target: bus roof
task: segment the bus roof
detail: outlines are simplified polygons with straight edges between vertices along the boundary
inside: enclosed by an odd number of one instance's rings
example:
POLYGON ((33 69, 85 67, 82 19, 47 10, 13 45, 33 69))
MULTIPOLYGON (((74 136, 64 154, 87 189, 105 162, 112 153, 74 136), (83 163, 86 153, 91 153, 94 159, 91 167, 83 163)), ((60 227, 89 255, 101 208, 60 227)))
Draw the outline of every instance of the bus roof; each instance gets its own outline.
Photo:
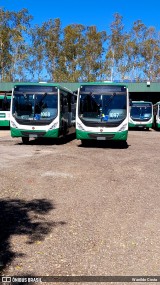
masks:
POLYGON ((17 88, 18 90, 18 87, 23 87, 27 89, 28 88, 29 90, 29 86, 31 90, 32 88, 33 85, 33 90, 36 86, 39 87, 37 86, 44 87, 56 87, 64 91, 66 91, 72 93, 73 93, 73 92, 65 87, 62 86, 58 83, 52 83, 41 82, 37 83, 18 83, 14 84, 13 88, 17 88))
POLYGON ((111 85, 116 86, 123 86, 128 87, 127 84, 114 82, 110 81, 102 81, 98 82, 90 82, 80 83, 80 86, 91 85, 110 85, 113 86, 111 85))
POLYGON ((80 85, 80 88, 81 92, 99 92, 97 93, 104 92, 125 92, 127 87, 125 86, 127 85, 121 84, 116 84, 109 82, 110 83, 106 82, 88 82, 90 83, 85 83, 80 85))

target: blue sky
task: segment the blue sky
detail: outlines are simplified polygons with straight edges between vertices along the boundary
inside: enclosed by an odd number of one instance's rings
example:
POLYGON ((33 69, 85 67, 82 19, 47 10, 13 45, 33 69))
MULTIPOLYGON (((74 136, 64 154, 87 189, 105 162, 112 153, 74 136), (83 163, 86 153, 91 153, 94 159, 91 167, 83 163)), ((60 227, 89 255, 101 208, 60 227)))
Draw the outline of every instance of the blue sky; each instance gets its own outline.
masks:
POLYGON ((60 18, 62 24, 62 28, 70 24, 82 24, 87 26, 96 25, 99 31, 105 30, 109 32, 109 27, 113 19, 113 15, 117 12, 123 16, 123 21, 126 31, 130 30, 134 21, 141 20, 148 27, 153 26, 160 31, 160 0, 113 0, 73 0, 0 0, 0 7, 2 7, 6 10, 14 11, 18 11, 23 8, 27 8, 29 12, 33 17, 32 25, 37 24, 41 25, 42 23, 51 19, 60 18))

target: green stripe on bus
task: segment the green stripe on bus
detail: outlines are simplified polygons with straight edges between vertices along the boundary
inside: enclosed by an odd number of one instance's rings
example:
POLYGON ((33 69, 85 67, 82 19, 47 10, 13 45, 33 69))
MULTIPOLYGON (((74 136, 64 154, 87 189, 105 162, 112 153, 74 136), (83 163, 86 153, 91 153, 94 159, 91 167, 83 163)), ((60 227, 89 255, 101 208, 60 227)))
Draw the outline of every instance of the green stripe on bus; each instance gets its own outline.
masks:
MULTIPOLYGON (((44 130, 37 130, 39 131, 32 130, 16 129, 11 127, 11 136, 14 137, 23 137, 22 131, 23 133, 25 130, 26 135, 28 132, 28 137, 32 132, 32 134, 36 133, 38 138, 38 133, 45 132, 44 130)), ((46 131, 46 132, 43 137, 46 138, 58 138, 59 136, 59 127, 58 129, 50 130, 46 131)))
MULTIPOLYGON (((106 136, 109 135, 113 134, 114 135, 112 139, 110 140, 125 140, 125 141, 127 140, 128 132, 129 131, 124 131, 120 132, 113 132, 111 133, 107 132, 102 134, 105 135, 106 133, 106 136)), ((76 138, 81 140, 86 139, 91 139, 89 135, 94 133, 78 130, 76 130, 76 138)), ((93 134, 98 136, 99 133, 93 132, 95 133, 93 134)))

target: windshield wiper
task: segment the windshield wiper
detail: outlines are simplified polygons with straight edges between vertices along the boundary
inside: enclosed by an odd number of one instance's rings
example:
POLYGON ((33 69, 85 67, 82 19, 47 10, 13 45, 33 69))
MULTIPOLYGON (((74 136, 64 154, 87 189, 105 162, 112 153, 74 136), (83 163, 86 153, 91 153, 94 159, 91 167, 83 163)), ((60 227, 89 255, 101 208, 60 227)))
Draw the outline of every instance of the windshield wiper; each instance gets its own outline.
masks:
POLYGON ((35 114, 40 114, 43 109, 43 104, 44 106, 43 100, 48 94, 49 93, 44 93, 41 99, 40 98, 40 102, 39 100, 35 105, 34 110, 34 116, 35 118, 35 114))
MULTIPOLYGON (((109 98, 104 107, 108 107, 112 101, 112 100, 116 95, 116 93, 113 93, 109 98)), ((102 113, 102 109, 101 112, 101 123, 104 118, 103 114, 102 113)))
POLYGON ((108 107, 110 103, 111 101, 112 103, 112 99, 116 96, 116 93, 113 93, 109 98, 105 105, 105 107, 108 107))

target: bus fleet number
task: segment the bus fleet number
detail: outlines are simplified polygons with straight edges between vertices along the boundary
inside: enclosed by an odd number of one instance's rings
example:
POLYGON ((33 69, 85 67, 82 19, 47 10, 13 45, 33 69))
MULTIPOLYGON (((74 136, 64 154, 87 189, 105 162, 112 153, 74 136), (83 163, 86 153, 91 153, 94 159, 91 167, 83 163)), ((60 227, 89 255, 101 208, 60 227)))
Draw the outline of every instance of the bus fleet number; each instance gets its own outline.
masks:
POLYGON ((113 118, 119 118, 119 113, 110 113, 109 117, 110 115, 110 119, 111 118, 115 119, 113 118))

